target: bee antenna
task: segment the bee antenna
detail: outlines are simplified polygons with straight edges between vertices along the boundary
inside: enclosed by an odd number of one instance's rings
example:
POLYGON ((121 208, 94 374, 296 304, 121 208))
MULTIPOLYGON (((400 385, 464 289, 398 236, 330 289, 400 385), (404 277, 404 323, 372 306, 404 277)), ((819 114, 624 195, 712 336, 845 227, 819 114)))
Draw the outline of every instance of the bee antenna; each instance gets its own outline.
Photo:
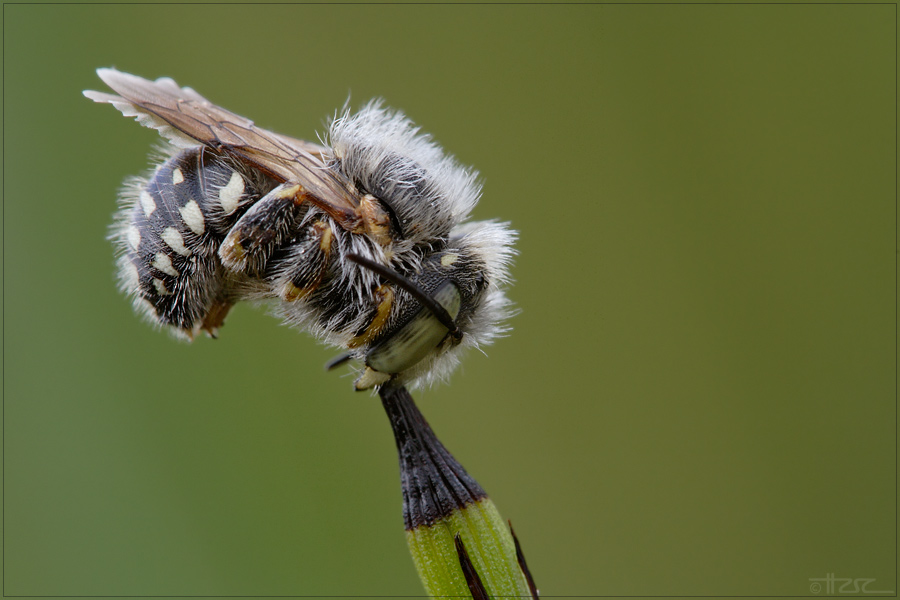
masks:
POLYGON ((404 290, 414 297, 437 318, 439 322, 447 328, 453 338, 458 341, 463 335, 456 324, 445 308, 413 282, 399 273, 362 255, 351 253, 347 253, 346 258, 355 263, 370 270, 404 290))

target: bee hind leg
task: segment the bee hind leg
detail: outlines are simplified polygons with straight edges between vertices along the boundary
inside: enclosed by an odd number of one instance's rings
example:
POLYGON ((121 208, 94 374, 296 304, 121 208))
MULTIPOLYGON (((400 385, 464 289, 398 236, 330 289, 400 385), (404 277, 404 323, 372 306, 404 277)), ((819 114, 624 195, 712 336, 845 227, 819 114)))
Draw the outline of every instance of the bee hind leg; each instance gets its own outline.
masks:
POLYGON ((200 328, 205 331, 211 338, 216 339, 218 336, 218 329, 222 326, 227 315, 234 303, 226 300, 217 300, 212 304, 204 317, 200 328))
POLYGON ((236 272, 244 272, 255 275, 262 272, 275 249, 282 245, 296 228, 305 214, 308 206, 298 201, 300 186, 293 184, 282 184, 275 188, 251 207, 235 224, 228 233, 218 250, 219 257, 225 267, 236 272))

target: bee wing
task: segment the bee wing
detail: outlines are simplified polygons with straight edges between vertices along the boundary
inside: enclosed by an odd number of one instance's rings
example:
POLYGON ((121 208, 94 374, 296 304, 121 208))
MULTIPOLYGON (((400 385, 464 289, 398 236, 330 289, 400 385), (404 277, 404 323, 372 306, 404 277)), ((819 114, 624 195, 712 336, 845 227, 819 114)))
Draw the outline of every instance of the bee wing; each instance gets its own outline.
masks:
POLYGON ((151 81, 112 69, 97 69, 99 77, 119 95, 85 90, 84 95, 94 101, 111 104, 127 116, 134 116, 142 125, 156 129, 165 137, 178 146, 194 146, 198 143, 226 152, 258 168, 277 180, 300 184, 304 198, 323 209, 349 231, 359 231, 362 224, 358 196, 348 183, 324 165, 330 151, 319 145, 285 136, 256 127, 252 121, 213 104, 189 87, 179 87, 170 77, 151 81))

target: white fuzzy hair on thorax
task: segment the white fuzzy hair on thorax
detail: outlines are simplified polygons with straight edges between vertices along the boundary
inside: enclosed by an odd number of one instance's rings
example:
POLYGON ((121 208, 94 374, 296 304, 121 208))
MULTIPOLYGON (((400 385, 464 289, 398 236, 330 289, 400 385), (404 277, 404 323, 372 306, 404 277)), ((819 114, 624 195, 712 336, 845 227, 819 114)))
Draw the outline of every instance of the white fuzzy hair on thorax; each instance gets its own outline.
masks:
POLYGON ((403 113, 384 108, 380 100, 373 100, 352 116, 347 110, 331 122, 327 138, 339 170, 369 193, 386 203, 397 217, 405 239, 416 245, 446 237, 455 225, 465 220, 479 199, 481 188, 477 181, 477 173, 462 166, 451 156, 445 154, 429 135, 421 132, 403 113))

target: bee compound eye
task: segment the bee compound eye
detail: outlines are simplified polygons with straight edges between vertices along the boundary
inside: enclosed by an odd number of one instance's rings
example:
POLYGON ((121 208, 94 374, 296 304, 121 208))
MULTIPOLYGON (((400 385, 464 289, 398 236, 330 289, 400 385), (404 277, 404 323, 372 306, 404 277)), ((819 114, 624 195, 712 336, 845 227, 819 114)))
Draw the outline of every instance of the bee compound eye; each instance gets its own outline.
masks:
MULTIPOLYGON (((369 350, 366 356, 366 365, 372 369, 381 373, 394 374, 402 372, 418 363, 434 350, 448 334, 448 330, 431 311, 423 307, 414 317, 392 334, 369 350)), ((445 308, 452 319, 456 319, 460 311, 462 300, 459 289, 453 282, 445 281, 432 295, 435 301, 445 308)))

